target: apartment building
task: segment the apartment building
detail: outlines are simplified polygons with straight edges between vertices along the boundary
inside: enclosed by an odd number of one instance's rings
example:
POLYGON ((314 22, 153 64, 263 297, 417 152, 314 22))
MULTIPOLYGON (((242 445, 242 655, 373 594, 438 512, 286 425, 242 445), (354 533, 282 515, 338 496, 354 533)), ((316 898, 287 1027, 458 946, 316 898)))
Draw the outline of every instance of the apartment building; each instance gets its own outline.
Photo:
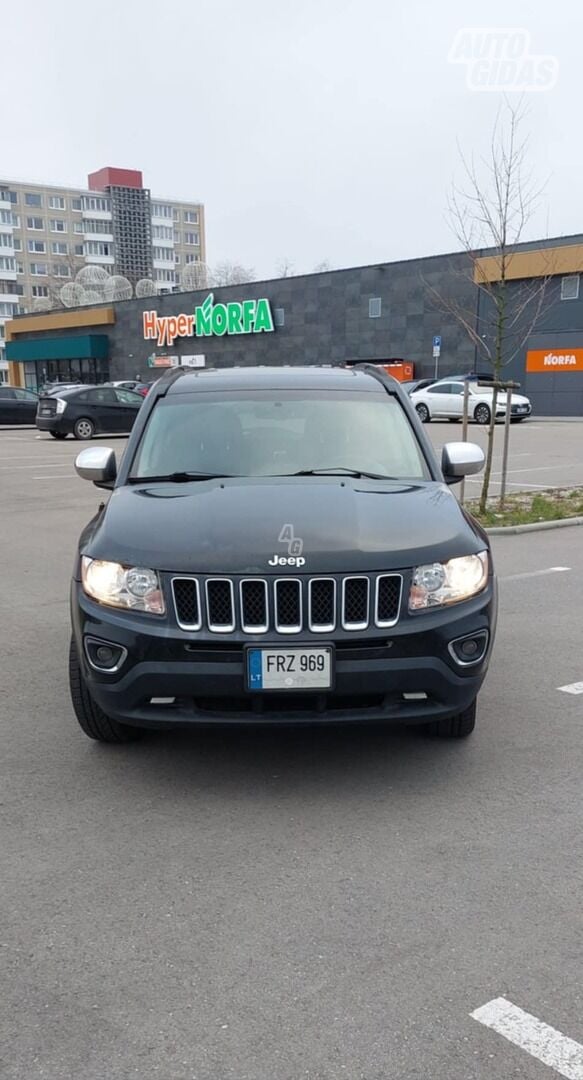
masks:
POLYGON ((102 267, 112 274, 124 275, 133 285, 142 278, 152 279, 159 293, 179 290, 184 268, 191 263, 206 262, 204 204, 152 196, 144 185, 141 171, 107 167, 89 175, 87 188, 79 189, 0 179, 0 382, 6 379, 7 365, 5 359, 5 323, 15 315, 60 305, 59 294, 63 285, 74 280, 77 270, 88 264, 102 267))

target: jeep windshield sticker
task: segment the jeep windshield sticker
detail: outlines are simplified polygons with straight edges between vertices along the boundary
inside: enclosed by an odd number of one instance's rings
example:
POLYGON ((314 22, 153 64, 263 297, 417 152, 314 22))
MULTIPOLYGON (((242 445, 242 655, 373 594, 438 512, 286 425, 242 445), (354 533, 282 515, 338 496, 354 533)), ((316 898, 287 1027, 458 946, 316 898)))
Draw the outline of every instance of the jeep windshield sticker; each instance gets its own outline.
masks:
POLYGON ((181 314, 169 316, 159 316, 156 310, 143 311, 143 335, 145 339, 156 339, 158 346, 172 346, 177 337, 202 337, 270 332, 274 331, 274 324, 269 299, 263 298, 215 304, 212 292, 205 299, 195 310, 193 314, 181 314))

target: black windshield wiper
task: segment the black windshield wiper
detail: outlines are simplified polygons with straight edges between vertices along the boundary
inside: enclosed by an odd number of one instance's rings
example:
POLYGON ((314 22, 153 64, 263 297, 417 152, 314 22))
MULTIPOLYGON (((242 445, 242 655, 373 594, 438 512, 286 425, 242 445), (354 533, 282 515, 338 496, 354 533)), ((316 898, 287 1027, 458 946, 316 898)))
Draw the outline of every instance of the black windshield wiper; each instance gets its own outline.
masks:
POLYGON ((192 471, 177 471, 172 473, 147 476, 135 476, 128 479, 129 484, 160 482, 183 483, 194 481, 202 481, 216 479, 231 478, 231 474, 226 474, 208 473, 192 471))
POLYGON ((282 475, 297 476, 309 476, 344 475, 357 478, 368 478, 378 480, 385 480, 398 481, 399 478, 384 474, 381 474, 360 469, 355 469, 343 467, 328 467, 326 468, 321 468, 300 470, 296 472, 282 475))

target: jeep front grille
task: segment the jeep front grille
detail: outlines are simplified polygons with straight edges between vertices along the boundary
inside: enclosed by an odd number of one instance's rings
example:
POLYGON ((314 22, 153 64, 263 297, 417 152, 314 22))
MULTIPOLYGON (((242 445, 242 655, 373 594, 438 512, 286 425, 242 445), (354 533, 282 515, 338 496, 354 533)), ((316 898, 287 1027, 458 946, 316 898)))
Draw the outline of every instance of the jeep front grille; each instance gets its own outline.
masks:
POLYGON ((230 633, 237 631, 254 635, 274 631, 280 634, 295 634, 305 631, 322 634, 330 633, 339 628, 345 631, 360 631, 372 626, 384 629, 395 624, 399 616, 403 583, 402 574, 391 573, 375 575, 350 575, 342 577, 279 578, 275 579, 215 577, 203 578, 176 576, 170 579, 177 621, 182 630, 200 630, 204 627, 214 633, 230 633))

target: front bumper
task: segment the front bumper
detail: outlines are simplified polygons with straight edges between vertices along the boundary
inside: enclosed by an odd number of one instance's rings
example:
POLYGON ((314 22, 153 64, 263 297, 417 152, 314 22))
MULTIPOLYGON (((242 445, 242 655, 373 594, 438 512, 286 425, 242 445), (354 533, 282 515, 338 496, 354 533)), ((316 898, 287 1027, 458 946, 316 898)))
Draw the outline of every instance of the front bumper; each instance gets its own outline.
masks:
POLYGON ((232 640, 229 636, 182 632, 161 618, 104 608, 87 597, 76 580, 72 588, 72 623, 77 649, 91 696, 106 714, 124 724, 157 728, 178 725, 230 723, 380 722, 421 723, 453 715, 467 708, 477 695, 487 671, 494 635, 497 609, 495 580, 491 578, 485 591, 476 598, 450 608, 406 617, 391 629, 331 636, 326 642, 307 633, 290 640, 273 635, 232 640), (333 692, 253 693, 246 691, 244 644, 283 647, 332 644, 335 652, 335 681, 333 692), (95 671, 87 661, 84 645, 86 636, 122 646, 128 653, 119 670, 110 674, 95 671), (488 633, 488 647, 481 661, 461 667, 447 649, 452 640, 482 631, 488 633), (172 699, 163 703, 151 699, 172 699))
MULTIPOLYGON (((529 417, 532 412, 532 406, 528 406, 522 407, 512 406, 511 411, 511 420, 522 419, 529 417)), ((496 415, 497 419, 504 419, 506 415, 506 408, 505 404, 497 404, 496 415)))

